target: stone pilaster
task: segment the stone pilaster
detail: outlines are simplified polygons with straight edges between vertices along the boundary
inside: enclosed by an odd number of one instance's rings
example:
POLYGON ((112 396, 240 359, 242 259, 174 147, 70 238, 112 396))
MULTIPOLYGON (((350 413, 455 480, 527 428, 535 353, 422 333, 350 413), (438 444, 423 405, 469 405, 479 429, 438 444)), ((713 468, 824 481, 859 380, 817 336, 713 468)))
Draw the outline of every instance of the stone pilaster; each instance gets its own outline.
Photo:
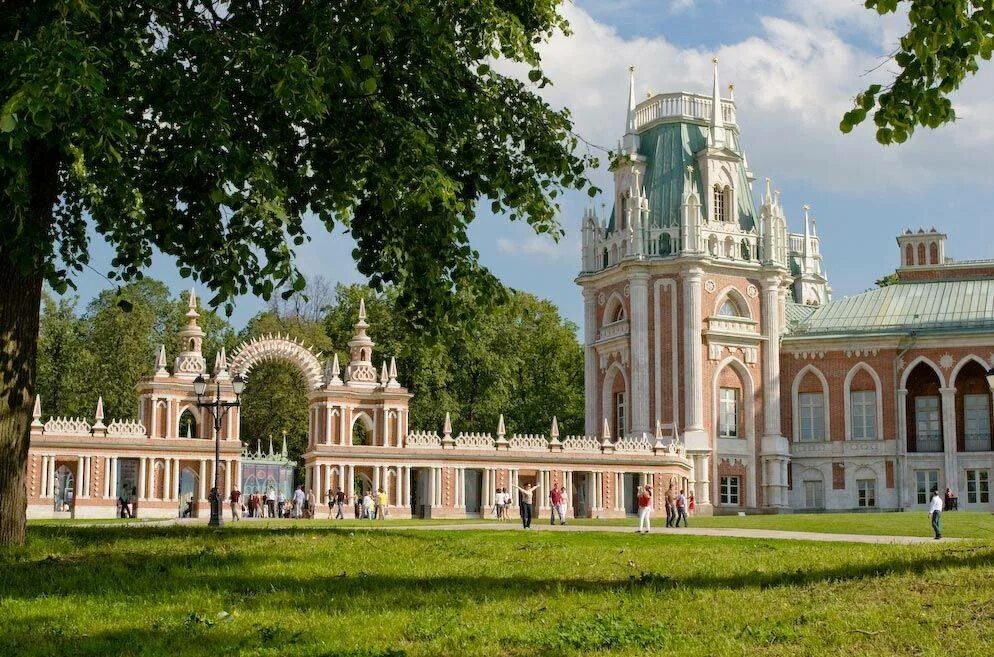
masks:
POLYGON ((701 334, 702 330, 702 269, 694 267, 683 273, 683 327, 685 414, 684 442, 689 450, 706 450, 710 448, 708 438, 704 429, 703 394, 703 367, 701 334))
MULTIPOLYGON (((631 315, 630 338, 631 360, 631 434, 640 435, 649 431, 649 365, 648 342, 648 272, 641 270, 635 270, 630 273, 630 297, 631 315)), ((593 430, 597 430, 595 424, 593 430)))
POLYGON ((600 413, 600 408, 598 400, 598 373, 597 356, 594 344, 597 338, 597 323, 596 312, 597 306, 595 289, 583 288, 584 304, 584 351, 585 367, 584 371, 585 393, 585 433, 591 435, 597 432, 600 413))

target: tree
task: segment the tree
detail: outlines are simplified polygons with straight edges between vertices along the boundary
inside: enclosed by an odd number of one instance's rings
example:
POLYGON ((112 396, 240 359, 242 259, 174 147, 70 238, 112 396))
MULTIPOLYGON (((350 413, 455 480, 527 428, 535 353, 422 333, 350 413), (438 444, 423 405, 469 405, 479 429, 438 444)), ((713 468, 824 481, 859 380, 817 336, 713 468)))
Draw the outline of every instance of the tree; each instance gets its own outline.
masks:
POLYGON ((865 0, 866 8, 875 9, 880 15, 896 12, 900 6, 908 6, 909 30, 901 39, 899 47, 891 57, 899 70, 890 85, 871 84, 855 98, 855 107, 844 115, 840 127, 845 134, 864 121, 871 111, 876 127, 876 139, 882 144, 903 143, 919 125, 934 128, 954 120, 956 116, 949 95, 960 87, 966 76, 978 72, 980 59, 990 60, 994 49, 994 3, 988 0, 865 0))
POLYGON ((899 275, 895 271, 876 280, 875 283, 878 288, 886 287, 892 285, 898 284, 900 281, 899 275))
POLYGON ((551 109, 534 89, 548 84, 535 46, 567 26, 556 0, 494 2, 487 0, 348 0, 341 2, 158 0, 55 0, 48 2, 17 0, 0 4, 0 225, 0 324, 3 328, 0 372, 0 543, 23 542, 26 499, 24 475, 36 374, 39 305, 43 280, 61 293, 87 260, 89 225, 115 249, 112 277, 139 279, 156 249, 178 260, 181 274, 200 280, 213 292, 212 307, 249 292, 269 299, 275 289, 301 290, 305 282, 293 264, 295 249, 306 241, 303 216, 310 211, 328 228, 343 226, 355 238, 357 266, 374 287, 396 284, 407 322, 424 325, 428 318, 458 319, 463 313, 452 290, 474 290, 478 299, 494 297, 501 289, 469 246, 467 232, 481 200, 496 214, 526 221, 538 232, 559 236, 557 197, 565 187, 585 188, 587 160, 577 156, 568 113, 551 109), (498 73, 490 62, 525 64, 529 83, 498 73))
POLYGON ((95 411, 95 400, 91 398, 92 389, 88 379, 92 369, 92 355, 87 346, 85 323, 77 314, 78 297, 72 296, 56 297, 45 291, 42 300, 37 370, 38 375, 36 391, 43 401, 43 414, 55 416, 89 416, 95 411))

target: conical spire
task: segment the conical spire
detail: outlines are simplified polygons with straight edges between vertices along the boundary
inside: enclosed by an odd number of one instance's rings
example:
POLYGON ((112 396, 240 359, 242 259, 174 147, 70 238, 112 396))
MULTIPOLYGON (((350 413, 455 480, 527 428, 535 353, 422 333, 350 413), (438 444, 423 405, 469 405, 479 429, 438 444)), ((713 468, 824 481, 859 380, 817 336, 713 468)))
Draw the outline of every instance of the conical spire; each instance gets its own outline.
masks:
POLYGON ((550 431, 550 437, 554 440, 558 439, 560 433, 558 425, 557 417, 555 415, 552 420, 552 423, 550 431))
POLYGON ((214 377, 219 380, 225 380, 229 378, 227 359, 225 348, 221 346, 221 349, 216 353, 214 367, 213 369, 214 377))
POLYGON ((337 351, 333 357, 332 363, 330 367, 330 376, 328 379, 328 386, 342 385, 343 381, 340 377, 340 366, 337 351))
POLYGON ((269 447, 268 456, 272 457, 273 455, 274 457, 273 443, 272 436, 270 433, 269 438, 269 447))
POLYGON ((497 432, 498 437, 501 438, 506 435, 505 423, 503 414, 500 414, 498 423, 497 432))
POLYGON ((358 313, 358 318, 359 322, 364 323, 367 317, 364 299, 361 296, 358 313))
POLYGON ((385 387, 387 384, 389 379, 387 365, 386 360, 383 359, 381 368, 379 381, 381 385, 385 387))
POLYGON ((98 396, 98 401, 96 406, 95 415, 95 422, 93 426, 94 429, 101 429, 105 428, 103 421, 105 416, 104 413, 104 408, 102 398, 102 396, 98 396))
POLYGON ((283 436, 281 452, 281 456, 286 459, 288 454, 287 443, 287 433, 285 429, 283 432, 283 436))
POLYGON ((635 95, 635 82, 634 78, 635 66, 629 66, 629 94, 624 137, 622 145, 624 151, 630 154, 637 153, 639 145, 639 138, 637 132, 635 107, 637 103, 635 95))
POLYGON ((609 441, 611 437, 610 432, 610 428, 609 423, 606 417, 603 419, 602 432, 602 438, 607 441, 609 441))
POLYGON ((33 427, 40 427, 44 424, 40 421, 41 415, 41 404, 40 395, 36 395, 34 402, 33 415, 33 419, 31 425, 33 427))
POLYGON ((397 379, 397 373, 396 358, 391 356, 389 371, 389 378, 387 386, 392 388, 396 388, 401 387, 397 379))
POLYGON ((177 376, 193 378, 206 372, 207 366, 201 350, 204 333, 197 323, 199 315, 197 308, 197 299, 195 290, 191 288, 188 298, 188 309, 186 313, 187 323, 179 332, 182 348, 174 363, 174 371, 177 376))
POLYGON ((160 347, 156 357, 155 364, 156 370, 154 376, 157 378, 168 377, 169 373, 166 367, 166 353, 164 344, 160 344, 160 347))
POLYGON ((713 64, 713 84, 711 130, 712 146, 716 147, 724 145, 725 139, 725 129, 719 90, 718 71, 718 59, 715 55, 712 60, 713 64))
POLYGON ((804 268, 806 269, 808 264, 809 248, 809 244, 811 236, 810 221, 809 210, 810 212, 810 206, 806 204, 802 205, 802 209, 804 216, 804 222, 805 226, 803 250, 804 262, 804 268))
POLYGON ((366 311, 364 298, 360 298, 357 320, 354 326, 355 334, 348 343, 351 357, 350 363, 346 371, 347 375, 348 385, 353 386, 368 387, 375 386, 377 381, 377 373, 372 361, 372 354, 374 343, 365 332, 369 325, 366 321, 366 311))
POLYGON ((449 412, 446 412, 443 427, 443 434, 446 436, 451 436, 452 430, 451 420, 449 412))

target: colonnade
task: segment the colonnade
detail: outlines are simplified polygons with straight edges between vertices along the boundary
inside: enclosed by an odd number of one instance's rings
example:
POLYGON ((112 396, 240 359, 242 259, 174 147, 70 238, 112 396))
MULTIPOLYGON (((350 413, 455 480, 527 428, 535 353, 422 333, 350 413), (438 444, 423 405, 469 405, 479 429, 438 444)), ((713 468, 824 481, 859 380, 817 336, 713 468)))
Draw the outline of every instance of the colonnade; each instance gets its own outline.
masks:
POLYGON ((351 499, 353 495, 357 467, 371 469, 371 488, 375 493, 382 487, 387 494, 390 505, 400 507, 408 505, 411 497, 411 467, 402 465, 364 464, 335 464, 322 463, 307 466, 305 470, 305 489, 309 491, 313 490, 318 504, 323 505, 328 503, 328 491, 333 497, 339 488, 345 492, 347 499, 351 499))

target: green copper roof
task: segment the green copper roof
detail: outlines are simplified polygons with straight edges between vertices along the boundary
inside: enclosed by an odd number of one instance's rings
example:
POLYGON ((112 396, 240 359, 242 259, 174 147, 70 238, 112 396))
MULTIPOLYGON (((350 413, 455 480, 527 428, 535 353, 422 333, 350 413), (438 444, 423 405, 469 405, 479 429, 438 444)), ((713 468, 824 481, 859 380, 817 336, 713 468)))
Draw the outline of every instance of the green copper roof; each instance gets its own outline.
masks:
POLYGON ((786 302, 785 312, 787 324, 791 327, 807 319, 814 312, 815 308, 813 307, 791 302, 786 302))
POLYGON ((790 332, 796 334, 827 334, 979 329, 994 331, 994 280, 970 280, 908 283, 888 286, 830 302, 815 309, 805 318, 800 318, 800 311, 790 309, 797 304, 788 304, 788 319, 794 312, 797 319, 790 332))
MULTIPOLYGON (((649 201, 650 223, 652 227, 676 226, 680 224, 680 204, 683 191, 684 173, 688 165, 694 165, 694 181, 706 213, 712 200, 711 194, 701 194, 702 185, 700 173, 696 165, 695 154, 707 148, 709 127, 703 125, 681 122, 667 122, 657 124, 640 133, 639 154, 646 158, 646 170, 644 185, 649 201)), ((740 225, 745 231, 755 226, 755 212, 751 187, 745 176, 744 167, 738 167, 739 173, 737 182, 738 216, 740 225)), ((730 142, 730 150, 741 156, 737 133, 729 129, 726 133, 730 142)), ((614 231, 614 213, 612 209, 608 225, 608 232, 614 231)))

